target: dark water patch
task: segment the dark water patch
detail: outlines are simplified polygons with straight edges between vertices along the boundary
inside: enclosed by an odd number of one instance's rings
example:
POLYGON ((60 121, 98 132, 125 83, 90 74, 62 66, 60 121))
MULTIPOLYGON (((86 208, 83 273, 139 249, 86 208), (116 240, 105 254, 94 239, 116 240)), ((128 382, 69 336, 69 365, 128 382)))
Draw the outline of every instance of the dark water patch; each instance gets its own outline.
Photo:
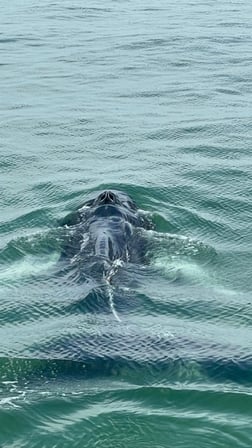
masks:
POLYGON ((120 95, 120 97, 125 98, 153 98, 157 97, 157 98, 165 96, 168 94, 168 91, 146 91, 144 92, 140 92, 132 93, 128 94, 120 95))
POLYGON ((203 155, 201 156, 205 158, 203 159, 211 158, 215 158, 216 160, 223 159, 226 161, 231 160, 236 160, 240 158, 242 153, 246 153, 246 150, 238 147, 234 148, 234 147, 230 148, 230 147, 226 145, 222 146, 216 145, 207 146, 199 144, 196 144, 189 147, 185 146, 180 150, 184 153, 203 155))
POLYGON ((17 161, 17 157, 13 156, 4 157, 4 160, 1 160, 0 163, 0 170, 5 172, 6 174, 6 171, 9 171, 16 168, 18 164, 17 161))
POLYGON ((10 110, 15 110, 24 109, 30 108, 34 107, 30 104, 17 104, 15 105, 10 107, 10 110))
POLYGON ((185 61, 179 60, 181 61, 171 62, 171 66, 172 66, 180 68, 186 68, 190 65, 192 61, 188 61, 184 60, 185 61))
POLYGON ((11 43, 15 43, 20 39, 16 38, 1 38, 0 40, 0 44, 11 43))
POLYGON ((0 45, 3 44, 10 44, 14 43, 15 44, 19 42, 28 42, 27 46, 28 45, 32 45, 36 46, 43 45, 42 43, 39 43, 41 39, 33 36, 27 37, 29 36, 18 35, 20 36, 14 37, 4 38, 0 38, 0 45), (31 44, 30 42, 36 42, 31 44))
POLYGON ((169 43, 169 41, 164 40, 166 39, 152 38, 154 39, 149 39, 142 41, 136 41, 130 44, 122 45, 119 46, 120 50, 133 50, 146 49, 150 49, 162 46, 167 46, 169 43))
POLYGON ((212 126, 200 125, 197 126, 193 125, 192 126, 182 127, 176 128, 174 130, 174 127, 169 129, 160 129, 146 135, 147 140, 148 139, 155 140, 167 139, 167 140, 171 139, 175 140, 184 139, 186 135, 186 134, 193 135, 198 135, 196 136, 204 135, 206 136, 211 134, 212 136, 212 126))
POLYGON ((75 11, 87 13, 111 13, 112 11, 112 9, 111 8, 95 7, 85 7, 81 6, 77 5, 79 6, 66 6, 65 9, 71 11, 75 11))
MULTIPOLYGON (((232 95, 241 95, 241 92, 240 92, 236 90, 226 89, 222 88, 218 88, 217 90, 216 88, 216 92, 223 94, 232 95)), ((241 62, 239 61, 238 61, 239 63, 241 62)))
POLYGON ((153 213, 152 215, 152 219, 156 228, 161 232, 166 232, 175 233, 177 229, 173 222, 167 220, 165 216, 163 216, 159 213, 153 213))
POLYGON ((81 363, 61 360, 46 360, 19 358, 21 359, 9 358, 1 358, 0 364, 2 381, 19 381, 24 382, 32 379, 36 381, 55 379, 59 375, 66 375, 71 377, 76 375, 81 377, 85 372, 85 364, 81 363))
MULTIPOLYGON (((236 384, 241 386, 250 387, 252 383, 251 368, 251 359, 243 360, 239 359, 229 360, 220 358, 213 360, 206 360, 196 361, 192 360, 172 359, 172 356, 164 362, 146 364, 129 360, 126 362, 124 358, 117 357, 114 359, 105 357, 87 358, 82 361, 75 361, 60 359, 47 359, 9 358, 1 358, 0 366, 1 372, 1 387, 8 382, 18 382, 20 386, 30 383, 31 388, 41 384, 44 390, 50 390, 50 382, 55 381, 73 381, 72 386, 78 380, 85 380, 99 378, 108 378, 120 380, 122 384, 118 383, 118 386, 122 391, 124 386, 123 382, 132 381, 137 385, 148 386, 148 390, 151 390, 151 384, 176 385, 181 390, 181 394, 185 396, 188 391, 196 386, 199 394, 204 398, 204 393, 200 392, 200 385, 207 389, 212 389, 211 384, 232 386, 230 384, 236 384), (183 384, 186 389, 183 394, 183 384)), ((235 388, 234 395, 230 394, 235 400, 235 388)), ((248 394, 248 404, 250 399, 248 394)), ((213 395, 213 404, 215 400, 213 395)), ((125 396, 128 395, 126 390, 125 396)))

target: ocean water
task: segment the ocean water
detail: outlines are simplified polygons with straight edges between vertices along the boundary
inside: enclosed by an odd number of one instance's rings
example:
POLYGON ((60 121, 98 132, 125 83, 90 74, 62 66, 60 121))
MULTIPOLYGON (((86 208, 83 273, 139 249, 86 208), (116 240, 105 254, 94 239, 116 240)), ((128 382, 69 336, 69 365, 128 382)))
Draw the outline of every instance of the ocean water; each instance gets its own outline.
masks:
POLYGON ((252 6, 250 1, 142 0, 95 1, 67 0, 13 0, 0 5, 0 75, 1 79, 0 132, 0 448, 66 448, 70 447, 143 448, 250 448, 252 444, 252 306, 251 298, 252 252, 252 120, 251 116, 252 88, 251 74, 252 6), (156 230, 147 234, 153 243, 148 265, 127 265, 118 271, 117 286, 111 293, 119 320, 113 314, 106 294, 85 299, 84 286, 66 275, 59 275, 58 269, 61 241, 58 221, 92 194, 105 188, 121 189, 131 195, 141 209, 146 210, 155 224, 156 230))

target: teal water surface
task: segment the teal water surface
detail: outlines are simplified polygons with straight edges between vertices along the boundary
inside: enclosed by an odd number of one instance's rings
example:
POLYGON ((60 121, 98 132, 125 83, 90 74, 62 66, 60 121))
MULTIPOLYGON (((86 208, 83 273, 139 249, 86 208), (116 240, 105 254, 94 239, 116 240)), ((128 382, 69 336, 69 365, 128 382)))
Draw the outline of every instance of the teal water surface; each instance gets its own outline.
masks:
POLYGON ((163 1, 58 1, 13 0, 0 5, 0 72, 1 76, 0 129, 0 320, 0 446, 6 448, 28 447, 185 448, 238 448, 252 446, 252 316, 251 293, 252 238, 251 79, 252 7, 250 1, 163 1), (118 272, 114 303, 120 320, 115 319, 106 297, 94 296, 92 302, 85 300, 83 285, 70 276, 57 272, 62 236, 57 222, 90 195, 105 188, 123 189, 134 198, 140 208, 148 212, 156 227, 148 236, 153 242, 149 265, 127 265, 118 272))

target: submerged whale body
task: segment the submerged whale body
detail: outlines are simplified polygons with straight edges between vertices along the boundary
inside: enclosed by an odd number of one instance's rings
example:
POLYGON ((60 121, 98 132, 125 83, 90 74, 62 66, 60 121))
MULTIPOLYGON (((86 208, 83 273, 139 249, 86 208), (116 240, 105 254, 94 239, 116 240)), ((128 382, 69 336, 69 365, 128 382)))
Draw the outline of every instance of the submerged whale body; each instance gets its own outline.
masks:
POLYGON ((144 261, 146 249, 146 239, 143 235, 143 230, 153 229, 153 225, 149 218, 138 209, 135 203, 129 195, 123 192, 114 190, 105 190, 83 204, 73 213, 67 216, 61 223, 68 231, 67 237, 64 243, 61 255, 61 260, 68 260, 71 265, 77 266, 82 273, 92 277, 106 277, 107 280, 111 280, 115 268, 122 264, 129 262, 134 263, 140 263, 144 261))

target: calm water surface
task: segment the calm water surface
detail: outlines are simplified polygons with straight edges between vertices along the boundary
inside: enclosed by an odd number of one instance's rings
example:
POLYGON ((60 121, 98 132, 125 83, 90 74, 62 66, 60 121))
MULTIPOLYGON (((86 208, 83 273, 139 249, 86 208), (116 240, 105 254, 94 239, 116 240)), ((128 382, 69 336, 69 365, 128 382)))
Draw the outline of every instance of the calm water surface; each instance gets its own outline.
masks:
POLYGON ((0 74, 1 78, 0 127, 0 308, 0 446, 7 448, 25 447, 188 448, 231 448, 252 447, 252 306, 251 302, 252 228, 252 120, 251 116, 252 8, 250 1, 154 1, 58 1, 13 0, 0 5, 0 74), (125 266, 118 274, 114 300, 121 322, 116 320, 109 307, 108 298, 95 296, 87 303, 82 285, 57 271, 61 239, 57 221, 81 203, 89 194, 105 188, 123 189, 131 195, 141 208, 148 211, 156 226, 155 243, 149 266, 125 266))

